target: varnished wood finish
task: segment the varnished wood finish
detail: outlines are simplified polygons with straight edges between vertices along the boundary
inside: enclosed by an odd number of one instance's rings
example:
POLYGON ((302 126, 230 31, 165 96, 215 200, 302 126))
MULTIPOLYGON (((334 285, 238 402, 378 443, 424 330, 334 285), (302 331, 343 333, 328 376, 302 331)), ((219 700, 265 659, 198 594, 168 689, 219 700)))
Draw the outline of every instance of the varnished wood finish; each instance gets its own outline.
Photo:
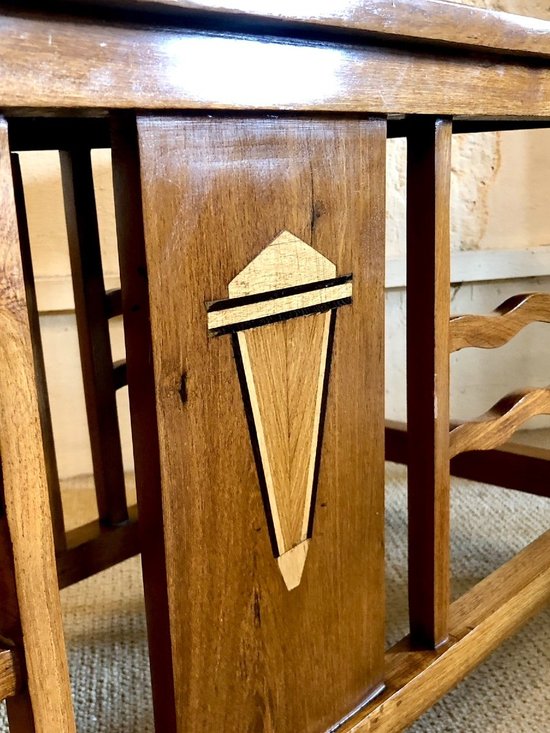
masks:
POLYGON ((304 42, 180 31, 155 30, 86 21, 63 22, 5 15, 0 26, 0 108, 16 111, 28 108, 64 111, 77 107, 91 110, 118 109, 197 109, 329 111, 357 113, 397 113, 484 116, 550 117, 550 70, 544 63, 533 66, 529 60, 494 60, 480 64, 479 59, 462 54, 429 54, 417 48, 407 50, 371 45, 304 42), (128 84, 128 69, 139 69, 139 83, 128 84))
POLYGON ((330 3, 314 4, 292 0, 224 0, 200 2, 193 0, 100 0, 95 4, 139 9, 192 11, 194 17, 199 13, 243 20, 249 23, 254 20, 261 22, 276 21, 286 24, 299 23, 315 28, 342 30, 384 37, 387 41, 412 41, 416 44, 420 43, 442 45, 455 44, 461 47, 505 53, 550 56, 550 22, 542 20, 439 0, 349 0, 330 3))
POLYGON ((41 423, 42 438, 49 494, 55 549, 62 550, 66 545, 64 519, 51 416, 37 303, 26 211, 24 189, 18 155, 12 155, 12 168, 15 204, 17 213, 21 258, 25 283, 25 292, 33 345, 34 362, 41 423))
POLYGON ((490 315, 467 315, 457 316, 451 319, 450 330, 450 352, 455 352, 467 347, 486 348, 497 348, 507 343, 525 327, 531 323, 538 322, 550 323, 550 294, 544 293, 529 293, 511 297, 503 303, 490 315))
POLYGON ((516 431, 529 419, 539 414, 550 414, 550 388, 541 388, 537 389, 526 389, 509 394, 498 402, 487 412, 476 420, 466 422, 454 428, 450 434, 450 453, 452 457, 469 450, 489 450, 495 448, 509 440, 516 431))
POLYGON ((381 441, 383 428, 382 351, 385 127, 382 121, 230 120, 143 117, 139 121, 140 152, 162 476, 163 503, 177 710, 180 728, 191 733, 256 729, 316 733, 334 724, 379 687, 383 674, 383 486, 381 441), (274 562, 230 339, 209 337, 205 303, 219 299, 232 279, 281 231, 286 229, 308 243, 344 273, 353 273, 353 304, 338 311, 320 464, 315 529, 300 586, 289 593, 274 562))
POLYGON ((85 400, 94 473, 94 480, 100 520, 106 525, 115 526, 128 520, 120 435, 115 392, 117 387, 113 364, 107 313, 107 302, 104 283, 90 151, 84 147, 60 152, 61 168, 68 237, 85 400))
MULTIPOLYGON (((155 726, 156 731, 164 733, 177 733, 168 601, 168 579, 166 568, 161 491, 160 466, 155 399, 155 384, 153 372, 147 273, 142 215, 141 187, 136 124, 133 115, 119 115, 112 120, 113 149, 112 153, 117 233, 122 289, 122 304, 125 338, 130 409, 139 518, 138 522, 144 589, 155 726)), ((180 394, 185 395, 185 381, 179 383, 180 394)))
MULTIPOLYGON (((451 475, 522 492, 550 498, 550 449, 518 444, 508 444, 495 450, 481 451, 473 451, 455 456, 451 461, 451 475)), ((407 462, 407 444, 408 438, 406 424, 387 420, 385 433, 386 437, 386 460, 404 464, 407 462)))
POLYGON ((0 122, 0 196, 2 203, 0 250, 0 432, 2 443, 2 466, 6 510, 15 563, 15 579, 25 645, 25 655, 29 689, 38 733, 74 733, 75 728, 61 618, 61 609, 57 581, 47 482, 43 451, 31 332, 26 306, 24 281, 19 246, 6 121, 0 122))
POLYGON ((128 511, 129 515, 128 523, 115 527, 106 527, 96 520, 68 532, 66 538, 66 549, 62 552, 57 554, 57 567, 60 588, 64 588, 102 571, 139 553, 140 547, 137 507, 131 506, 128 511))
POLYGON ((550 602, 550 568, 548 564, 550 549, 550 532, 547 532, 451 605, 449 622, 450 638, 449 644, 434 652, 411 650, 410 639, 405 639, 390 650, 386 657, 386 690, 382 695, 339 730, 339 733, 399 733, 431 706, 433 699, 444 695, 490 654, 502 641, 515 632, 530 618, 550 602))
POLYGON ((447 637, 449 594, 449 365, 448 345, 450 300, 450 185, 451 121, 426 117, 410 125, 408 139, 407 178, 407 405, 409 430, 415 435, 415 442, 410 444, 408 457, 409 565, 409 606, 411 635, 416 642, 438 647, 447 637))

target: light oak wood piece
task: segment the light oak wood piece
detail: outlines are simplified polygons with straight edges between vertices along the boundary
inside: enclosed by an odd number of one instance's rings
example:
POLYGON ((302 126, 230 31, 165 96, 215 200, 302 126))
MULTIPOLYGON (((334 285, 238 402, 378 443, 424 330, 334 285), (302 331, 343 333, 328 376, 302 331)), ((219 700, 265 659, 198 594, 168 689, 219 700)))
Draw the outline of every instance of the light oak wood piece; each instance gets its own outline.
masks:
POLYGON ((266 515, 271 526, 275 554, 287 588, 291 590, 300 584, 313 529, 314 497, 328 372, 330 335, 336 307, 351 302, 352 287, 351 276, 335 280, 336 266, 289 231, 283 231, 228 284, 229 299, 208 305, 208 328, 214 334, 236 332, 236 358, 242 366, 244 398, 251 408, 251 439, 257 446, 259 479, 267 491, 266 515))
POLYGON ((481 348, 497 348, 507 343, 525 327, 534 322, 550 323, 550 293, 528 293, 511 297, 503 303, 490 315, 464 315, 453 317, 450 324, 450 353, 466 348, 472 347, 481 348))
POLYGON ((408 471, 409 608, 411 635, 416 642, 436 648, 448 638, 448 613, 450 589, 449 546, 449 337, 450 290, 450 179, 452 130, 450 120, 427 117, 411 123, 408 136, 407 185, 407 395, 408 427, 415 440, 409 444, 408 471))
POLYGON ((526 389, 509 394, 498 402, 487 412, 475 420, 464 423, 454 428, 450 435, 450 453, 452 457, 469 450, 488 450, 493 449, 508 441, 521 425, 534 416, 544 414, 550 414, 550 388, 541 388, 537 389, 526 389))
POLYGON ((19 246, 6 121, 0 122, 0 198, 2 202, 0 249, 0 434, 2 438, 2 466, 6 510, 13 549, 18 600, 25 643, 25 657, 30 694, 37 733, 73 733, 75 728, 57 582, 48 491, 43 451, 32 345, 19 246))

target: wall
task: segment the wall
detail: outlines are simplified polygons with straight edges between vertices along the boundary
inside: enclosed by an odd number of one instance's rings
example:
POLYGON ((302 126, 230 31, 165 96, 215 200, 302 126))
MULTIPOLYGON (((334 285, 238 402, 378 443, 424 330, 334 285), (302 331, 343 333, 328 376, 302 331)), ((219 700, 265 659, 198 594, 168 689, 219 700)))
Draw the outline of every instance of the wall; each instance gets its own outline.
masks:
MULTIPOLYGON (((455 279, 461 283, 453 288, 453 312, 488 312, 510 294, 534 289, 550 291, 550 206, 550 131, 528 131, 454 137, 452 165, 452 244, 455 279)), ((48 377, 60 472, 62 477, 91 472, 77 345, 57 155, 49 153, 21 154, 23 168, 48 377)), ((452 359, 453 417, 472 417, 484 411, 504 393, 520 386, 545 386, 550 358, 550 341, 543 326, 533 324, 502 350, 487 352, 467 350, 452 359)), ((404 142, 394 139, 388 144, 387 223, 388 288, 387 295, 387 414, 394 419, 405 419, 405 327, 403 258, 405 250, 404 223, 405 215, 404 142)), ((110 161, 106 151, 96 151, 93 162, 107 287, 119 284, 115 240, 110 161)), ((550 18, 548 3, 537 0, 500 0, 467 3, 550 18)), ((126 389, 119 394, 125 462, 127 469, 132 465, 126 389)), ((122 358, 124 350, 120 319, 112 324, 113 358, 122 358)), ((550 424, 544 417, 533 424, 550 424)))

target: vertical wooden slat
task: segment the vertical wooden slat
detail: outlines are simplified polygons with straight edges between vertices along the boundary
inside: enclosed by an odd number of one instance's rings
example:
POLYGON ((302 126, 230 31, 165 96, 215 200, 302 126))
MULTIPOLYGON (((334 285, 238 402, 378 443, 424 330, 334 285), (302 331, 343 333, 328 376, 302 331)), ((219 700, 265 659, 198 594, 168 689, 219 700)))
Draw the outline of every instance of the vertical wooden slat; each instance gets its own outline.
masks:
POLYGON ((116 390, 107 315, 107 303, 102 266, 90 150, 82 146, 68 151, 60 151, 61 167, 70 256, 81 361, 96 492, 100 520, 106 525, 117 525, 128 520, 120 435, 115 394, 116 390))
POLYGON ((169 617, 160 479, 160 464, 149 317, 149 303, 143 228, 139 158, 135 117, 130 115, 115 118, 113 125, 113 170, 116 218, 122 289, 122 299, 130 405, 139 519, 140 539, 155 722, 155 729, 164 733, 175 733, 177 729, 169 617))
MULTIPOLYGON (((134 274, 149 295, 171 631, 178 726, 187 733, 219 731, 266 731, 312 733, 330 728, 382 687, 384 662, 383 447, 383 266, 386 127, 383 120, 197 117, 138 117, 140 163, 147 266, 134 274), (250 392, 243 388, 244 358, 236 355, 230 336, 209 336, 206 303, 227 297, 229 284, 286 229, 335 265, 338 276, 353 275, 353 304, 339 308, 328 348, 331 355, 319 457, 314 526, 303 574, 289 591, 269 538, 271 518, 261 495, 266 481, 257 457, 250 392)), ((301 378, 299 350, 268 347, 264 364, 282 365, 283 384, 301 378)), ((153 444, 153 430, 141 420, 142 441, 153 444)), ((280 272, 286 255, 275 255, 274 272, 280 272)), ((284 449, 275 449, 276 461, 284 462, 284 449)), ((276 436, 275 421, 262 433, 276 436)), ((302 272, 303 260, 297 257, 296 269, 302 272)))
POLYGON ((411 636, 419 644, 436 647, 446 640, 448 633, 449 583, 449 333, 450 298, 450 180, 452 124, 450 120, 423 117, 412 122, 408 132, 407 203, 407 390, 408 431, 415 439, 409 442, 408 465, 409 507, 409 604, 411 636))
POLYGON ((62 622, 42 438, 31 332, 26 304, 23 270, 20 256, 7 127, 6 120, 0 120, 0 433, 2 445, 2 467, 6 512, 13 551, 17 597, 25 646, 25 655, 30 696, 34 712, 37 733, 73 733, 75 729, 62 622))
POLYGON ((34 349, 35 367, 46 469, 49 492, 54 540, 56 551, 65 549, 66 543, 63 510, 49 402, 39 318, 36 297, 36 293, 26 213, 25 198, 19 156, 13 153, 12 164, 15 201, 17 216, 21 256, 30 328, 34 349))

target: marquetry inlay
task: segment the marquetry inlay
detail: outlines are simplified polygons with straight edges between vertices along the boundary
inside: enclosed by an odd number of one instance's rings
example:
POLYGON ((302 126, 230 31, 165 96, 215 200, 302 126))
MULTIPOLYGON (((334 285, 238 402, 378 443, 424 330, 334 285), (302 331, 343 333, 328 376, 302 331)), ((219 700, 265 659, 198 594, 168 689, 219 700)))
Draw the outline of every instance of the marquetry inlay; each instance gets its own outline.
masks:
POLYGON ((310 246, 289 232, 284 231, 255 257, 228 285, 228 298, 208 304, 208 329, 214 335, 232 333, 235 353, 264 502, 274 553, 286 585, 290 591, 300 583, 312 534, 316 487, 331 350, 336 308, 352 301, 352 275, 337 277, 335 265, 310 246))

